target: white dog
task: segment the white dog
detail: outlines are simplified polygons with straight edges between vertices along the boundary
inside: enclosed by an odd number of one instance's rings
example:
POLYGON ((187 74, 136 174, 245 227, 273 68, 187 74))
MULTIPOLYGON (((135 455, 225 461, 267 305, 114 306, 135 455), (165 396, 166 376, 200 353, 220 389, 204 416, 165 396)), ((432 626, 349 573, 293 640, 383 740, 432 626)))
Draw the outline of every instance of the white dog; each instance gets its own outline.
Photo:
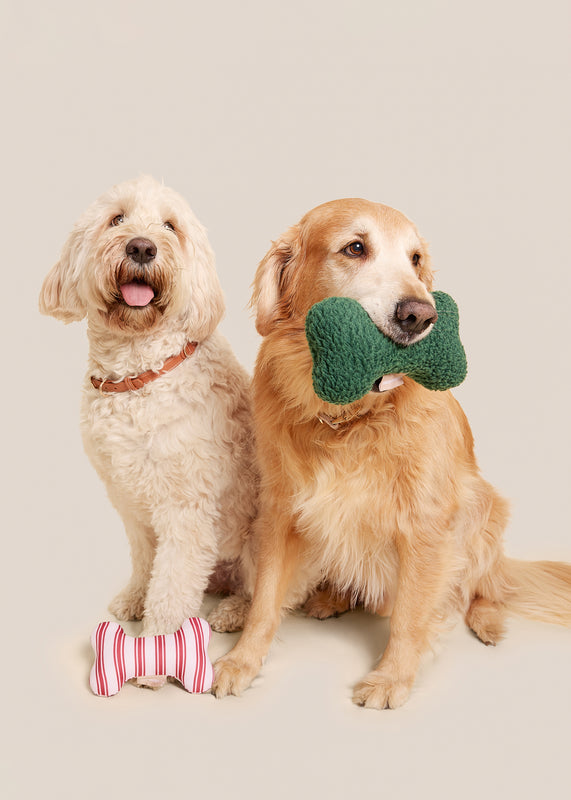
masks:
MULTIPOLYGON (((64 247, 61 258, 45 279, 40 298, 40 310, 66 322, 87 318, 90 351, 88 369, 83 388, 81 425, 85 449, 106 486, 111 501, 123 519, 131 547, 133 571, 131 581, 109 607, 120 620, 143 619, 144 635, 174 632, 187 617, 198 613, 210 575, 220 561, 239 564, 244 555, 244 545, 255 510, 257 480, 254 467, 248 377, 217 328, 225 306, 206 232, 179 194, 146 177, 117 185, 97 200, 79 220, 64 247)), ((147 681, 147 685, 159 685, 165 680, 147 681)))

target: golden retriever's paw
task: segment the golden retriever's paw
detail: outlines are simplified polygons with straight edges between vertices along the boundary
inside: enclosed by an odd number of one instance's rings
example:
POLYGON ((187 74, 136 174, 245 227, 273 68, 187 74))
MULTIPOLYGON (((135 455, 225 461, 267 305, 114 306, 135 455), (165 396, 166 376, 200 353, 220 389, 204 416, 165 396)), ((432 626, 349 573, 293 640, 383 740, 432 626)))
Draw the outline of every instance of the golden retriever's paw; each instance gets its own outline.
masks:
POLYGON ((109 605, 109 609, 116 618, 122 621, 141 620, 144 614, 145 592, 144 588, 133 588, 129 586, 118 594, 109 605))
POLYGON ((248 688, 259 670, 256 666, 235 660, 226 656, 217 661, 214 666, 214 679, 211 691, 217 698, 221 698, 231 694, 239 696, 248 688))
POLYGON ((381 671, 373 671, 367 675, 365 679, 355 686, 352 701, 358 705, 381 710, 398 708, 404 704, 409 696, 413 681, 395 678, 381 671))
POLYGON ((161 676, 144 676, 137 678, 136 683, 141 688, 146 688, 154 690, 157 690, 161 688, 166 684, 167 680, 167 676, 161 676))
POLYGON ((490 601, 484 598, 480 597, 474 599, 466 615, 466 622, 479 639, 485 644, 494 646, 505 636, 505 612, 501 607, 490 601))
POLYGON ((338 616, 347 611, 350 607, 350 600, 348 595, 334 595, 327 589, 317 591, 308 598, 303 608, 307 616, 319 619, 325 619, 338 616))
POLYGON ((213 611, 208 615, 208 621, 213 630, 219 632, 235 632, 243 629, 245 620, 249 609, 249 601, 242 597, 235 595, 223 599, 213 611))

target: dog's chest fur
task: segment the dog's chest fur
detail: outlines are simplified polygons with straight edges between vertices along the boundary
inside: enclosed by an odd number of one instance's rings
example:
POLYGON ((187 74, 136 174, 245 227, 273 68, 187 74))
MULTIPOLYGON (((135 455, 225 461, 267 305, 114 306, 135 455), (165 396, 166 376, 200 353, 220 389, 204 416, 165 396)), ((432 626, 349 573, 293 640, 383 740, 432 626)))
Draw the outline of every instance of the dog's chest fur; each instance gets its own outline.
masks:
POLYGON ((360 599, 373 607, 380 606, 394 593, 397 578, 398 560, 395 544, 395 535, 400 526, 399 509, 404 488, 399 471, 399 460, 395 457, 387 458, 386 446, 370 444, 361 447, 354 442, 345 447, 319 448, 308 480, 299 483, 294 493, 293 512, 322 574, 342 591, 351 590, 359 594, 360 599), (362 468, 364 458, 378 465, 374 472, 362 468))
MULTIPOLYGON (((153 384, 141 390, 112 396, 99 394, 86 382, 82 408, 82 429, 85 448, 97 471, 105 481, 130 494, 138 494, 139 501, 153 496, 162 489, 169 497, 191 473, 191 455, 188 444, 210 426, 194 395, 192 404, 184 397, 185 375, 165 375, 153 384), (169 484, 162 487, 156 484, 164 482, 169 484)), ((187 372, 187 364, 178 368, 187 372)))
POLYGON ((93 388, 88 375, 84 385, 81 428, 86 451, 115 504, 128 504, 142 521, 152 524, 152 514, 162 507, 190 502, 199 503, 201 497, 211 505, 214 497, 221 524, 230 503, 244 504, 244 498, 239 497, 240 477, 251 468, 247 377, 237 362, 230 363, 226 353, 220 357, 221 342, 215 341, 200 347, 196 354, 172 371, 137 391, 106 396, 93 388))

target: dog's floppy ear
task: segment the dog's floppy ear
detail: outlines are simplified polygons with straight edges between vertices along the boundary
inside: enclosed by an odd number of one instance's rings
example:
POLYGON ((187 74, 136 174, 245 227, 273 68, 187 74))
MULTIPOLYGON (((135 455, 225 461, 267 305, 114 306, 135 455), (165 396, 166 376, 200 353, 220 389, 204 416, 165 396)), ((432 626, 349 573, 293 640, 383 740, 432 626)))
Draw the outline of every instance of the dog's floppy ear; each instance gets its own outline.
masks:
POLYGON ((294 276, 299 259, 301 247, 300 226, 296 224, 274 242, 259 265, 254 281, 251 305, 256 311, 256 329, 261 336, 266 336, 271 330, 276 321, 290 317, 291 311, 291 302, 293 295, 294 276))
POLYGON ((215 257, 209 243, 205 228, 193 217, 192 233, 187 245, 189 260, 188 264, 186 293, 181 295, 181 300, 185 299, 190 335, 200 341, 210 335, 219 323, 224 313, 225 307, 224 297, 215 266, 215 257))
MULTIPOLYGON (((184 315, 186 329, 190 338, 201 341, 211 334, 219 323, 225 311, 224 297, 216 269, 214 253, 210 245, 205 227, 200 223, 187 203, 179 194, 170 189, 162 187, 168 213, 174 213, 175 224, 183 238, 184 269, 180 270, 177 280, 177 290, 172 299, 171 311, 184 315)), ((172 257, 176 260, 174 252, 172 257)))
POLYGON ((72 232, 65 245, 60 259, 47 275, 41 290, 39 300, 39 308, 41 313, 52 316, 67 323, 82 320, 86 313, 86 307, 80 297, 78 289, 81 269, 80 261, 81 257, 80 253, 83 234, 81 230, 76 229, 72 232))

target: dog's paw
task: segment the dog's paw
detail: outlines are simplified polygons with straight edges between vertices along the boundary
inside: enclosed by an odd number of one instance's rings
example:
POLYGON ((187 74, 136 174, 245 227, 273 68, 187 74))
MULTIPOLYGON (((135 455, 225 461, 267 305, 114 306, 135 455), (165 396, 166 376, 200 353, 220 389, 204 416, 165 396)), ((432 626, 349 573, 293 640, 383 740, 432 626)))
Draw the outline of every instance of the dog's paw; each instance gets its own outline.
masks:
POLYGON ((505 636, 505 611, 498 605, 484 598, 480 597, 474 599, 466 615, 466 622, 479 639, 485 644, 494 646, 505 636))
POLYGON ((350 598, 346 595, 333 595, 329 590, 325 589, 316 592, 310 596, 304 605, 303 609, 307 616, 323 620, 332 617, 336 617, 350 609, 350 598))
POLYGON ((139 620, 143 619, 145 599, 145 590, 140 587, 131 587, 129 586, 118 594, 109 605, 109 609, 116 618, 122 621, 139 620))
POLYGON ((213 611, 208 615, 208 621, 214 631, 221 632, 235 632, 243 629, 245 620, 249 609, 249 601, 244 598, 237 595, 234 595, 223 599, 213 611))
POLYGON ((231 694, 236 696, 240 696, 244 690, 248 688, 259 670, 254 665, 232 659, 228 655, 217 661, 214 666, 214 680, 212 686, 211 691, 217 698, 221 698, 231 694))
POLYGON ((355 704, 368 708, 381 709, 393 709, 402 706, 408 698, 412 685, 412 680, 403 680, 392 676, 386 672, 380 670, 369 673, 355 688, 352 699, 355 704))
POLYGON ((157 690, 161 688, 166 684, 167 680, 167 676, 144 676, 137 678, 136 683, 141 688, 146 688, 154 690, 157 690))

